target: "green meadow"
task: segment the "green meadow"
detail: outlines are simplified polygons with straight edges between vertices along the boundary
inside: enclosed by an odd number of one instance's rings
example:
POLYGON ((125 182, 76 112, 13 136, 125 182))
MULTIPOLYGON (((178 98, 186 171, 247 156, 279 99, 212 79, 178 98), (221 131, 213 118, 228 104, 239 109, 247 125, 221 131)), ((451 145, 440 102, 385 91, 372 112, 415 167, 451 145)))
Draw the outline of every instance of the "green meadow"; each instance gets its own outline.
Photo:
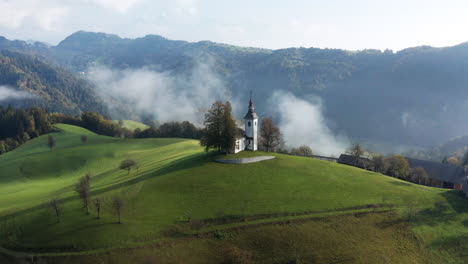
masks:
MULTIPOLYGON (((124 127, 132 131, 133 131, 138 128, 142 130, 149 128, 149 126, 142 123, 131 120, 122 120, 123 122, 123 127, 124 127)), ((114 120, 114 122, 118 124, 119 122, 119 120, 114 120)))
MULTIPOLYGON (((19 252, 39 253, 44 256, 73 254, 92 263, 99 255, 104 251, 119 260, 111 263, 129 263, 132 256, 144 259, 147 255, 165 259, 170 263, 171 256, 187 261, 187 256, 199 256, 199 263, 221 263, 202 261, 212 254, 208 249, 215 243, 220 247, 236 247, 251 252, 258 263, 286 263, 287 259, 260 261, 276 251, 271 252, 248 239, 264 231, 264 244, 275 240, 274 233, 294 234, 280 222, 296 223, 306 236, 296 239, 304 252, 319 251, 307 257, 330 262, 334 258, 326 248, 340 237, 333 227, 339 226, 342 233, 356 234, 337 244, 336 259, 346 256, 356 263, 376 263, 370 260, 385 258, 396 260, 398 256, 408 256, 408 263, 426 263, 430 261, 444 263, 463 263, 467 260, 468 240, 468 201, 457 191, 420 186, 375 173, 339 164, 308 158, 258 152, 244 152, 226 157, 233 158, 261 155, 275 155, 276 159, 250 164, 221 164, 212 161, 226 156, 204 151, 196 140, 174 139, 119 139, 97 135, 82 128, 61 124, 56 127, 61 131, 54 134, 57 144, 51 151, 47 146, 47 134, 32 140, 15 150, 0 156, 0 240, 2 247, 19 252), (94 209, 87 215, 74 188, 79 179, 88 172, 92 174, 91 185, 92 198, 101 197, 105 202, 102 218, 98 220, 94 209), (45 204, 53 198, 64 199, 62 219, 57 224, 54 214, 45 204), (124 199, 123 224, 118 224, 110 203, 115 196, 124 199), (118 169, 120 162, 128 158, 136 160, 140 167, 129 172, 118 169), (164 252, 164 246, 152 249, 151 245, 196 237, 196 239, 170 246, 164 252), (408 204, 415 204, 415 216, 407 221, 408 204), (446 210, 436 210, 433 205, 438 200, 447 204, 446 210), (328 242, 320 245, 310 244, 315 235, 328 242), (383 241, 371 243, 355 232, 354 228, 362 229, 370 241, 383 241), (213 238, 213 232, 227 232, 228 236, 213 238), (79 139, 85 133, 89 138, 84 145, 79 139), (362 254, 373 251, 368 260, 362 259, 362 254), (114 249, 129 248, 125 254, 114 249), (376 206, 385 203, 393 206, 376 206), (242 226, 250 227, 240 232, 242 226), (313 217, 317 220, 302 221, 313 217)), ((210 259, 220 260, 219 256, 210 259)))

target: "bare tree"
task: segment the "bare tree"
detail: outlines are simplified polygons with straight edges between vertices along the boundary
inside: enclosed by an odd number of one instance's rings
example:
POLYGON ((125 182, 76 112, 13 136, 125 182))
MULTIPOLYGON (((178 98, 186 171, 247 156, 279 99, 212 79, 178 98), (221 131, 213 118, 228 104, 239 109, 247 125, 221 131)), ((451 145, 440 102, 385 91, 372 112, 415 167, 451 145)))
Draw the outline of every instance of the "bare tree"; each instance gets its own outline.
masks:
POLYGON ((371 161, 374 171, 380 173, 384 173, 386 170, 387 165, 386 162, 385 158, 381 155, 375 155, 377 156, 373 156, 371 161))
POLYGON ((410 171, 411 179, 419 184, 425 184, 428 177, 428 176, 425 169, 421 167, 417 167, 415 168, 411 168, 410 171))
POLYGON ((81 144, 86 144, 88 139, 87 135, 81 135, 80 138, 81 142, 83 143, 81 144))
POLYGON ((128 171, 128 175, 129 174, 132 168, 139 168, 138 164, 135 160, 131 159, 126 159, 122 161, 119 167, 119 169, 126 170, 128 171))
POLYGON ((91 176, 89 172, 86 175, 80 178, 79 183, 75 186, 75 190, 79 195, 82 200, 83 204, 83 205, 86 209, 87 214, 89 214, 89 206, 90 190, 90 186, 91 176))
POLYGON ((282 136, 279 129, 271 117, 266 117, 262 119, 260 130, 260 145, 268 152, 272 151, 274 152, 277 147, 281 144, 282 140, 282 136))
POLYGON ((61 217, 60 219, 62 213, 63 207, 63 202, 61 199, 57 198, 52 198, 54 199, 50 200, 48 204, 50 208, 54 211, 55 215, 56 215, 57 223, 60 223, 61 219, 61 217))
POLYGON ((124 206, 124 202, 121 198, 117 197, 115 197, 112 202, 113 213, 117 216, 118 216, 118 223, 120 224, 122 223, 121 219, 122 213, 124 206))
POLYGON ((51 151, 56 145, 56 140, 54 136, 53 135, 49 135, 48 138, 48 142, 47 144, 51 151))
POLYGON ((299 156, 309 157, 313 155, 313 151, 312 150, 309 146, 305 145, 303 145, 297 148, 293 148, 291 151, 291 154, 299 156))
POLYGON ((357 144, 352 145, 348 152, 352 157, 353 155, 354 161, 354 166, 359 166, 359 161, 360 157, 364 154, 364 150, 363 149, 359 143, 355 143, 357 144))
POLYGON ((94 199, 93 203, 95 208, 96 208, 97 214, 97 219, 100 219, 101 217, 101 212, 103 201, 103 199, 98 197, 94 199))

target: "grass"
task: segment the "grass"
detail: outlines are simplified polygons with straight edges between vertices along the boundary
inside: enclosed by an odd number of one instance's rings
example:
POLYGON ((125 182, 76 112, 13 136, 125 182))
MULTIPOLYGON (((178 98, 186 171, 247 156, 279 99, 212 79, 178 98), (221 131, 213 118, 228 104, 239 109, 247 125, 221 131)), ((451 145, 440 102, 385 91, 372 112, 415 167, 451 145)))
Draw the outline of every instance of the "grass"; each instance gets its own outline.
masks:
MULTIPOLYGON (((142 130, 143 130, 150 127, 149 126, 142 123, 131 120, 122 120, 123 122, 123 127, 124 127, 132 131, 133 131, 138 128, 142 130)), ((118 120, 114 120, 115 123, 117 123, 120 121, 118 120)))
MULTIPOLYGON (((51 151, 47 147, 47 135, 37 138, 13 151, 0 156, 0 232, 4 232, 1 238, 2 245, 17 250, 39 252, 64 252, 138 246, 172 238, 166 230, 190 219, 202 220, 223 216, 237 216, 267 214, 285 214, 308 211, 324 211, 364 205, 382 203, 383 198, 401 208, 410 201, 416 202, 419 212, 412 222, 412 228, 421 238, 424 245, 433 250, 448 263, 463 263, 466 242, 468 214, 467 200, 455 191, 419 186, 382 175, 339 164, 308 158, 258 152, 244 152, 226 157, 236 158, 260 155, 275 155, 277 159, 249 164, 221 164, 212 162, 216 155, 204 152, 197 141, 180 139, 119 139, 96 135, 83 129, 67 125, 57 125, 62 131, 56 134, 57 147, 51 151), (94 212, 87 216, 73 188, 79 178, 89 171, 92 175, 92 196, 105 198, 106 204, 102 219, 96 221, 94 212), (59 197, 65 200, 62 223, 56 223, 54 216, 44 205, 49 199, 59 197), (110 202, 116 195, 125 199, 124 224, 116 224, 116 217, 111 213, 110 202), (129 174, 116 168, 124 158, 136 159, 140 165, 138 172, 134 170, 129 174), (435 213, 432 208, 437 199, 447 201, 449 205, 445 212, 435 213), (80 134, 88 134, 88 143, 81 144, 80 134)), ((194 248, 204 247, 197 243, 194 248)))

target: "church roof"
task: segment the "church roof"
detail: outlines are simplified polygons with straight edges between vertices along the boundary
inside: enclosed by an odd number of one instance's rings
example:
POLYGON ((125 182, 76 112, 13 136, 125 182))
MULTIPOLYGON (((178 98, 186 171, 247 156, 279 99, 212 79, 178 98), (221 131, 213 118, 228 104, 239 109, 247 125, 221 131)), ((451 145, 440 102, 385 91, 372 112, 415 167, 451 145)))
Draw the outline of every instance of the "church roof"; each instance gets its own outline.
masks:
POLYGON ((258 119, 258 117, 256 113, 255 114, 254 104, 251 98, 249 102, 249 107, 248 111, 245 116, 244 119, 258 119))

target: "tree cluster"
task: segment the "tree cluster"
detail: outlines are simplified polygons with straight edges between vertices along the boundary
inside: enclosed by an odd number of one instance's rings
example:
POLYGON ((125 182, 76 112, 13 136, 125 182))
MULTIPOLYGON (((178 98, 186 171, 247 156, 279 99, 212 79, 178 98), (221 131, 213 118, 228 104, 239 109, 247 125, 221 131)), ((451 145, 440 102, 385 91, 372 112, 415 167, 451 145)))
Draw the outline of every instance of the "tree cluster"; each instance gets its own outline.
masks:
MULTIPOLYGON (((110 213, 114 215, 118 218, 118 223, 122 223, 122 217, 126 206, 124 201, 125 200, 118 196, 113 197, 106 205, 106 199, 99 197, 91 198, 91 174, 87 173, 86 175, 80 178, 78 182, 75 186, 75 190, 78 194, 82 202, 83 207, 86 211, 86 215, 90 213, 90 207, 93 206, 96 211, 96 218, 99 219, 101 218, 102 210, 106 207, 110 213)), ((62 220, 62 215, 64 211, 64 207, 65 203, 64 200, 57 197, 55 197, 48 201, 47 206, 53 213, 56 219, 56 223, 60 223, 62 220)))
POLYGON ((17 109, 10 106, 7 108, 0 107, 0 154, 10 151, 14 149, 28 140, 53 131, 53 128, 47 114, 44 110, 35 107, 26 109, 17 109))
POLYGON ((184 121, 182 122, 169 122, 161 124, 160 127, 152 126, 144 130, 138 129, 140 128, 135 129, 134 134, 134 138, 177 138, 200 139, 203 133, 202 129, 198 128, 193 124, 188 121, 184 121))

